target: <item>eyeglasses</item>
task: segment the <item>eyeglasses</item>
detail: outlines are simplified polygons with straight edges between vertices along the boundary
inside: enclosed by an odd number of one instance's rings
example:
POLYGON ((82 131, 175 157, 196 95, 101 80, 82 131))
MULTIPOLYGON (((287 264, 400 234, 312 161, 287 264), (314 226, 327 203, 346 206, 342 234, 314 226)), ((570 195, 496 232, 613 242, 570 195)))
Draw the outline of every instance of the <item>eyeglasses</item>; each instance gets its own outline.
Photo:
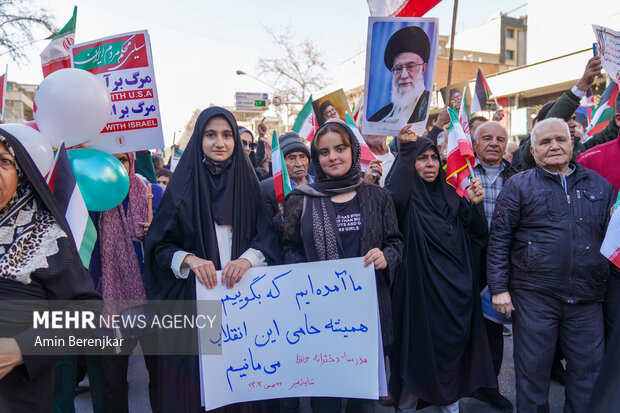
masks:
POLYGON ((416 63, 410 62, 403 66, 404 65, 395 65, 392 69, 392 73, 395 74, 401 74, 404 68, 407 70, 408 74, 412 74, 417 68, 418 66, 422 66, 425 64, 423 63, 416 63))
POLYGON ((256 148, 257 144, 253 142, 251 143, 247 141, 243 140, 242 140, 244 147, 247 148, 249 146, 250 149, 253 150, 256 148))

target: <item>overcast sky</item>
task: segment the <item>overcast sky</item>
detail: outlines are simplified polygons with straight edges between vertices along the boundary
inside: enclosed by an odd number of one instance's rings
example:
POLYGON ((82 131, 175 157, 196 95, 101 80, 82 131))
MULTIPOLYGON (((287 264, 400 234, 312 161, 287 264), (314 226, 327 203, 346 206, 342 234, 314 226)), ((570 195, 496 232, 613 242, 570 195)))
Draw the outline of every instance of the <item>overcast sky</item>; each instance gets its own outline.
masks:
MULTIPOLYGON (((173 2, 158 0, 108 0, 48 1, 32 0, 34 5, 46 8, 54 17, 59 29, 70 19, 74 4, 78 6, 76 37, 77 43, 127 32, 147 29, 150 35, 165 138, 168 145, 172 142, 173 132, 184 128, 194 110, 206 108, 210 104, 233 105, 235 91, 271 92, 268 87, 246 76, 236 76, 235 71, 239 69, 258 76, 257 61, 259 57, 272 55, 276 52, 264 28, 268 27, 276 31, 289 24, 295 28, 298 39, 311 38, 323 54, 329 68, 366 48, 367 19, 370 14, 365 0, 316 0, 312 1, 286 0, 177 0, 173 2)), ((496 0, 492 2, 476 0, 460 0, 457 24, 457 33, 485 22, 499 11, 508 12, 524 4, 526 0, 496 0)), ((43 78, 38 53, 45 48, 47 41, 41 41, 28 48, 30 62, 20 66, 10 60, 7 54, 0 56, 0 68, 9 63, 9 80, 24 83, 39 84, 43 78)), ((444 0, 428 13, 426 17, 439 17, 439 34, 449 34, 454 1, 444 0)), ((527 7, 522 7, 512 15, 526 15, 527 7)), ((40 32, 37 38, 45 38, 49 33, 40 32)))

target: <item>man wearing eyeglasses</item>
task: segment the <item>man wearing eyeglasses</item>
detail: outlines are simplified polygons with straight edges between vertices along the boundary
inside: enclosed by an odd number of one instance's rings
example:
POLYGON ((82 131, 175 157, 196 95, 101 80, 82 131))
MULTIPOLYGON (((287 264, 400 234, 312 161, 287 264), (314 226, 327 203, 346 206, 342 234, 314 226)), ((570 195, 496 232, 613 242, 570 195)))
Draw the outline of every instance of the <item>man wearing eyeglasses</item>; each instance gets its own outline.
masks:
POLYGON ((384 62, 386 66, 392 73, 391 103, 382 108, 370 117, 368 121, 400 124, 415 123, 425 120, 428 109, 429 91, 425 89, 424 79, 430 52, 430 41, 424 30, 416 26, 411 26, 399 30, 392 35, 386 47, 384 55, 384 62))

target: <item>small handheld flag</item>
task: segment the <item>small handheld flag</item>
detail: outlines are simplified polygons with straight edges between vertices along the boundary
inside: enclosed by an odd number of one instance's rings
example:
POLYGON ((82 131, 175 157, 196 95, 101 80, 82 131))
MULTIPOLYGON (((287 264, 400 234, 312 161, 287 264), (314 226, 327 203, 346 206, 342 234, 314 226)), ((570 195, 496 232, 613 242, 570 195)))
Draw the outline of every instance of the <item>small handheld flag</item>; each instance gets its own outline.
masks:
POLYGON ((77 13, 77 6, 74 7, 72 18, 67 23, 55 36, 50 42, 46 48, 42 51, 40 55, 43 73, 44 77, 60 69, 66 68, 70 68, 71 64, 69 52, 70 48, 75 42, 76 17, 77 13))
POLYGON ((70 165, 66 152, 64 142, 62 142, 56 154, 52 168, 47 177, 47 183, 52 193, 54 198, 65 214, 66 219, 74 239, 82 264, 87 268, 89 267, 91 255, 93 251, 97 235, 97 233, 93 223, 89 216, 87 208, 72 171, 70 165))
POLYGON ((282 203, 284 199, 292 190, 288 173, 284 159, 283 153, 281 151, 277 135, 274 129, 272 140, 272 170, 277 201, 282 203))
POLYGON ((352 117, 346 112, 346 123, 353 132, 356 138, 360 145, 361 149, 361 159, 360 161, 363 172, 370 162, 372 160, 376 159, 376 158, 368 146, 363 137, 361 133, 357 127, 352 117))
POLYGON ((586 129, 584 140, 584 142, 591 138, 595 134, 603 130, 614 117, 616 111, 615 106, 615 100, 620 88, 617 83, 611 82, 603 94, 599 102, 599 104, 592 115, 590 123, 586 129))
POLYGON ((315 133, 318 129, 318 122, 312 106, 312 95, 310 97, 299 113, 292 128, 293 131, 300 135, 301 138, 307 141, 311 141, 315 133))
POLYGON ((471 110, 471 114, 478 112, 487 108, 487 102, 492 94, 481 69, 482 68, 478 68, 477 76, 475 86, 474 93, 472 99, 471 110))
POLYGON ((450 116, 450 124, 447 149, 448 155, 446 166, 446 182, 455 188, 458 195, 462 197, 469 183, 468 179, 471 171, 473 175, 471 164, 475 162, 471 139, 463 130, 455 109, 448 109, 450 116))

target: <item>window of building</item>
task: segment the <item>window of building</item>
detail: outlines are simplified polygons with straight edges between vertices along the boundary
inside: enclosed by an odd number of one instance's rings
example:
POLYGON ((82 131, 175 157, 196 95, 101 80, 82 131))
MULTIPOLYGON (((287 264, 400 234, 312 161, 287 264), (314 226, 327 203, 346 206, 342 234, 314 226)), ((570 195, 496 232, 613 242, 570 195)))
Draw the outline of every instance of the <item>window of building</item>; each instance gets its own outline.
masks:
POLYGON ((514 58, 514 51, 510 50, 506 50, 506 60, 513 60, 514 58))
POLYGON ((516 37, 514 35, 514 29, 506 29, 506 38, 512 38, 516 37))

